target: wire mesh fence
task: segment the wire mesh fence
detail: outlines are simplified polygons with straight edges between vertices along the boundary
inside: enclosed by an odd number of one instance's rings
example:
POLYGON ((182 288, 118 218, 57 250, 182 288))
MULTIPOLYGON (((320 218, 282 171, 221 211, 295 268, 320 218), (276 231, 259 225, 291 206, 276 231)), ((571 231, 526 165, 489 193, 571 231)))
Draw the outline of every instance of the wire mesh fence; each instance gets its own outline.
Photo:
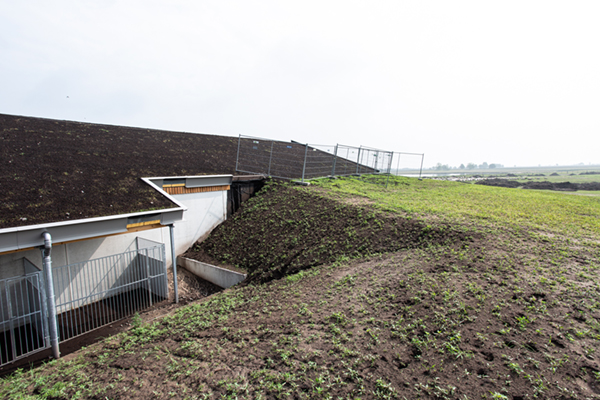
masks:
POLYGON ((245 136, 239 136, 236 166, 236 171, 255 174, 263 174, 274 178, 303 180, 329 176, 361 176, 369 174, 390 174, 395 152, 365 147, 358 147, 338 144, 332 145, 303 144, 296 142, 284 142, 261 138, 245 136))
POLYGON ((424 154, 419 153, 395 152, 392 161, 392 165, 391 174, 398 176, 402 176, 417 177, 421 178, 424 158, 424 154))

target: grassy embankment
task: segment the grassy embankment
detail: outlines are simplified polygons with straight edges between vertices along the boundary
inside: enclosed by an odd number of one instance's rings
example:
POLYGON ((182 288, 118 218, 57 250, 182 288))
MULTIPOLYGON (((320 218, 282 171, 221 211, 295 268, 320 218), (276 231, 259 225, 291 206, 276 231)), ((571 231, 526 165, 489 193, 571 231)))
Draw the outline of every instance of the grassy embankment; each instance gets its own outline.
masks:
MULTIPOLYGON (((147 324, 136 323, 131 330, 81 351, 75 359, 55 361, 34 371, 22 371, 0 383, 0 395, 12 398, 326 398, 439 398, 454 399, 595 398, 600 391, 600 279, 600 199, 554 193, 517 190, 436 181, 396 178, 388 189, 348 179, 321 182, 309 189, 272 186, 247 204, 240 214, 220 227, 221 234, 233 235, 235 247, 261 249, 251 254, 228 252, 227 261, 256 272, 259 259, 268 259, 268 268, 284 274, 301 271, 277 280, 234 288, 182 309, 165 319, 147 324), (335 249, 334 255, 327 251, 312 252, 306 263, 287 263, 297 268, 279 268, 277 252, 292 257, 302 243, 292 243, 298 228, 310 233, 322 232, 310 246, 335 249), (415 222, 412 237, 402 236, 408 245, 391 249, 389 242, 366 239, 394 231, 402 219, 415 222), (347 229, 327 230, 337 211, 347 216, 361 212, 362 218, 349 218, 347 229), (267 243, 257 242, 260 236, 236 234, 254 228, 259 214, 265 235, 274 230, 267 243), (369 244, 361 248, 338 246, 343 237, 369 244), (377 255, 378 250, 394 251, 377 255)), ((280 275, 256 276, 271 279, 280 275)))

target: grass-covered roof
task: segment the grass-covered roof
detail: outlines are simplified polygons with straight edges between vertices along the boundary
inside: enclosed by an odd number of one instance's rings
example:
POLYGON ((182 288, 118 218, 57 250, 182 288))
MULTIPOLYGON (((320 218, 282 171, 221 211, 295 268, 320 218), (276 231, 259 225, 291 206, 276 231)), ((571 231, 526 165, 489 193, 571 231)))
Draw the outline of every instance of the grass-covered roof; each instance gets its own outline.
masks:
POLYGON ((235 172, 237 138, 212 135, 176 132, 16 116, 0 114, 0 223, 0 229, 21 226, 142 211, 152 209, 162 209, 174 206, 169 200, 142 181, 141 177, 210 174, 230 174, 235 172))

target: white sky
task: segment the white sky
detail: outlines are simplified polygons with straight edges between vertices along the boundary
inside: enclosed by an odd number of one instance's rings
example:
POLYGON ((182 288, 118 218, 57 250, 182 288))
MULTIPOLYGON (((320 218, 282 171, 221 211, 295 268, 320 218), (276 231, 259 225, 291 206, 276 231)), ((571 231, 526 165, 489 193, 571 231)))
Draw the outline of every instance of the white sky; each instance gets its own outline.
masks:
POLYGON ((437 164, 498 163, 510 166, 600 163, 600 1, 588 1, 350 1, 274 1, 124 0, 114 1, 50 0, 0 0, 0 113, 235 136, 240 134, 321 144, 363 145, 388 150, 425 153, 425 167, 437 164))

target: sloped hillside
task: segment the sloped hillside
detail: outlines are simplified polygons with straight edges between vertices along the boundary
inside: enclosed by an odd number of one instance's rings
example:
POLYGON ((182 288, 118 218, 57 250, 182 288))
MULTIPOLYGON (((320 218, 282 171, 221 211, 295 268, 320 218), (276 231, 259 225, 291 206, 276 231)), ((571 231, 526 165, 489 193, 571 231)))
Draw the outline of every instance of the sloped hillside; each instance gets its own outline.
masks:
POLYGON ((131 330, 87 348, 70 360, 61 360, 31 371, 22 371, 0 382, 0 395, 9 398, 178 398, 311 399, 315 398, 370 399, 592 399, 600 396, 600 240, 598 199, 443 182, 430 182, 397 178, 386 188, 350 179, 324 182, 312 190, 272 184, 214 236, 232 240, 226 247, 212 246, 230 262, 246 265, 253 277, 249 284, 232 288, 183 308, 165 318, 145 324, 137 321, 131 330), (298 250, 293 238, 303 239, 308 257, 291 258, 298 250), (541 215, 528 215, 527 210, 539 210, 541 215))
POLYGON ((422 221, 405 216, 395 215, 358 205, 348 204, 322 196, 313 190, 293 187, 289 185, 272 182, 263 188, 260 194, 246 202, 235 216, 217 227, 206 240, 190 249, 184 256, 201 260, 207 255, 218 261, 232 264, 247 271, 249 275, 247 282, 265 282, 315 266, 342 260, 373 254, 438 245, 450 245, 460 249, 472 243, 474 233, 449 224, 428 225, 422 221))

